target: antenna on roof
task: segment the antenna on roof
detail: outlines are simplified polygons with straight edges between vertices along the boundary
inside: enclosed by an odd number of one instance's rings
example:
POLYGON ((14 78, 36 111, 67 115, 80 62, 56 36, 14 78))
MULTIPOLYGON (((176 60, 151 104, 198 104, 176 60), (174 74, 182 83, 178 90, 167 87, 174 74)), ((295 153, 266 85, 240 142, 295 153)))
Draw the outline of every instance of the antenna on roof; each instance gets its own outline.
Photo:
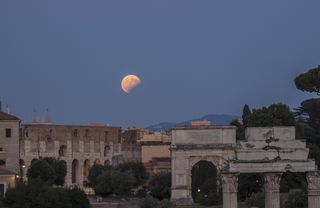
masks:
POLYGON ((6 113, 9 114, 10 114, 10 109, 8 104, 6 104, 6 113))
POLYGON ((49 110, 47 107, 46 112, 44 123, 51 123, 51 118, 50 117, 49 110))
POLYGON ((36 111, 37 110, 33 109, 33 114, 32 123, 37 123, 36 111))

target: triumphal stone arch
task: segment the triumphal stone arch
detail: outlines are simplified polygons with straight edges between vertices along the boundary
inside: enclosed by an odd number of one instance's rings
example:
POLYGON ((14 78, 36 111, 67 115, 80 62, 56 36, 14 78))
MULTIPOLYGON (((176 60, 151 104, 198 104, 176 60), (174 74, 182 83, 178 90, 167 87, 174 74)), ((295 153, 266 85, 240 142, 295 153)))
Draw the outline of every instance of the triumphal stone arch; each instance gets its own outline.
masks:
POLYGON ((306 173, 308 185, 308 208, 320 208, 320 173, 313 159, 308 159, 309 150, 304 141, 295 139, 295 127, 251 127, 246 129, 245 136, 245 141, 236 141, 236 128, 232 126, 206 126, 188 127, 174 128, 172 131, 172 144, 171 148, 172 160, 172 191, 171 196, 172 200, 179 204, 188 204, 192 203, 191 187, 191 171, 193 166, 198 162, 203 160, 212 162, 216 167, 222 181, 223 203, 223 208, 237 208, 238 176, 241 173, 260 173, 264 175, 265 183, 264 187, 265 191, 265 208, 280 208, 280 183, 281 175, 287 171, 294 172, 302 172, 306 173))

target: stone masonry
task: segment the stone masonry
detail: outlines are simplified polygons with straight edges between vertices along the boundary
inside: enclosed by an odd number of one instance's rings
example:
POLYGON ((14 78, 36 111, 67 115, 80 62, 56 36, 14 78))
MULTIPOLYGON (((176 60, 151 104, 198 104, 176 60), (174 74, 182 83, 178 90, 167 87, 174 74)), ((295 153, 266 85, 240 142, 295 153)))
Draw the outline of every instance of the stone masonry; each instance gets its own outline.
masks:
POLYGON ((242 141, 236 142, 236 131, 235 127, 229 126, 222 126, 218 127, 210 126, 205 127, 192 127, 174 128, 172 132, 172 143, 171 147, 172 161, 172 200, 179 204, 188 204, 192 203, 191 190, 191 171, 193 166, 198 162, 202 160, 211 162, 216 168, 222 180, 223 204, 223 208, 237 208, 237 203, 238 175, 242 173, 259 173, 264 174, 265 182, 265 208, 280 208, 280 185, 281 175, 287 171, 294 172, 305 172, 307 177, 308 185, 308 208, 318 208, 320 203, 320 174, 314 160, 308 158, 309 151, 304 141, 295 139, 295 127, 252 127, 246 129, 246 140, 242 141))
POLYGON ((21 160, 25 167, 23 171, 24 176, 32 161, 41 157, 51 157, 66 161, 67 167, 67 172, 65 184, 67 186, 77 186, 82 187, 87 179, 89 173, 89 169, 93 164, 112 165, 116 165, 124 161, 141 161, 140 148, 134 142, 126 143, 123 142, 121 128, 99 125, 78 126, 74 125, 32 124, 26 124, 22 126, 20 146, 20 154, 21 160), (126 149, 126 154, 123 153, 122 149, 124 145, 126 149), (133 152, 130 155, 127 151, 133 152), (126 156, 130 156, 130 158, 125 158, 126 156))

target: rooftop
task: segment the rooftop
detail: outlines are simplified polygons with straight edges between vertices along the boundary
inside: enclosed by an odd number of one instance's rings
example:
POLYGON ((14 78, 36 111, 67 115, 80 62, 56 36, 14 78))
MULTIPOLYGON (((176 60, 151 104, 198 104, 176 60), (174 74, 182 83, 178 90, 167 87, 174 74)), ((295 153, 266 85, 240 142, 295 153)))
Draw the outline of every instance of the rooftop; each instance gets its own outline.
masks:
POLYGON ((3 112, 0 111, 0 120, 18 120, 16 121, 20 120, 18 117, 11 115, 7 113, 3 112))
POLYGON ((213 126, 212 125, 210 126, 191 126, 179 127, 175 127, 171 129, 174 130, 195 130, 210 129, 236 129, 236 127, 235 126, 231 126, 221 125, 222 126, 217 125, 213 126))

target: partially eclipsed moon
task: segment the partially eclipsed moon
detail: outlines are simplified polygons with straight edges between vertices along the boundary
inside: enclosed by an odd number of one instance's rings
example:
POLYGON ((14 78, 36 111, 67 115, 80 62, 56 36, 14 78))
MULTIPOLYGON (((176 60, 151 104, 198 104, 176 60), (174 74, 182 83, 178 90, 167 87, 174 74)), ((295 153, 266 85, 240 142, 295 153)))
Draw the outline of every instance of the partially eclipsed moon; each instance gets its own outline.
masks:
POLYGON ((123 91, 127 93, 131 93, 129 92, 141 83, 141 82, 140 78, 138 76, 134 75, 129 75, 125 76, 122 80, 121 85, 123 91))

